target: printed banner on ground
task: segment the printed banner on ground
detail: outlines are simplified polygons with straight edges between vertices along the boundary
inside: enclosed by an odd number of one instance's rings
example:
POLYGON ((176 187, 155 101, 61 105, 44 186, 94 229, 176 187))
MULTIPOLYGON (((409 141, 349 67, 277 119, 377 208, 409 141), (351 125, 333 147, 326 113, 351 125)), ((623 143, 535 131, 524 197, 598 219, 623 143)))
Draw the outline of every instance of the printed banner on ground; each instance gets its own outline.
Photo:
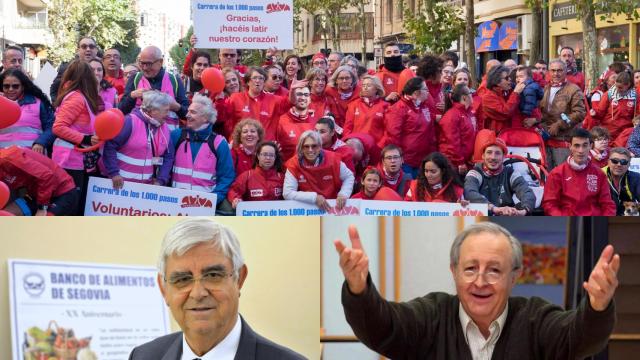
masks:
POLYGON ((126 359, 133 348, 170 332, 170 318, 156 281, 157 269, 149 267, 9 259, 9 288, 13 360, 62 359, 82 359, 115 360, 126 359))
POLYGON ((198 40, 195 48, 215 48, 266 49, 274 47, 282 50, 293 49, 293 0, 191 0, 194 33, 198 40))
POLYGON ((332 208, 327 212, 311 204, 295 201, 255 201, 251 202, 245 201, 239 203, 236 210, 236 215, 241 216, 309 216, 342 215, 383 216, 419 216, 423 217, 440 216, 488 216, 488 208, 487 204, 469 204, 466 208, 458 203, 409 202, 393 201, 375 201, 354 199, 348 201, 342 210, 335 209, 335 200, 327 200, 332 208))
POLYGON ((85 215, 120 216, 184 216, 188 215, 211 216, 215 215, 217 194, 174 188, 125 181, 121 189, 115 190, 110 179, 91 177, 88 186, 85 208, 85 215))

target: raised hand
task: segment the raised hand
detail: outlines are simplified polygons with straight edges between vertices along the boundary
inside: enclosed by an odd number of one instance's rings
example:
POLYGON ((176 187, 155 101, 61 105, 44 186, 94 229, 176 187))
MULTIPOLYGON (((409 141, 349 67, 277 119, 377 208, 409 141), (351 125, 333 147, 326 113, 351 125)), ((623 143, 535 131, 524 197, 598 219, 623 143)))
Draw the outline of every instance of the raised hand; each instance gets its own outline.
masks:
POLYGON ((607 308, 613 296, 618 285, 617 273, 620 266, 620 256, 614 253, 614 249, 612 245, 607 245, 603 251, 597 263, 591 273, 587 282, 582 283, 589 296, 590 303, 592 308, 598 311, 602 311, 607 308))
POLYGON ((339 263, 351 292, 355 294, 360 294, 366 291, 369 259, 362 246, 358 232, 354 225, 350 225, 348 231, 352 247, 347 247, 338 239, 334 240, 334 244, 340 259, 339 263))

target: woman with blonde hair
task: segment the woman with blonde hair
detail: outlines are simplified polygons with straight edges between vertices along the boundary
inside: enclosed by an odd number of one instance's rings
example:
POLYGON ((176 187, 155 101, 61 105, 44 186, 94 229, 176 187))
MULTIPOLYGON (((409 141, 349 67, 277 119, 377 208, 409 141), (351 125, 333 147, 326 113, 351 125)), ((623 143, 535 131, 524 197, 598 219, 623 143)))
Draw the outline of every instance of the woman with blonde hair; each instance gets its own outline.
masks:
POLYGON ((380 148, 384 147, 385 118, 385 114, 389 105, 384 99, 385 93, 381 80, 378 77, 370 75, 364 75, 362 78, 362 87, 358 99, 354 100, 348 105, 345 118, 343 138, 353 133, 366 133, 372 136, 377 144, 380 148))
POLYGON ((236 176, 247 170, 251 169, 256 153, 257 145, 263 141, 264 137, 264 129, 261 123, 257 120, 248 118, 241 121, 235 126, 231 137, 232 139, 232 147, 231 151, 233 163, 235 168, 236 176))

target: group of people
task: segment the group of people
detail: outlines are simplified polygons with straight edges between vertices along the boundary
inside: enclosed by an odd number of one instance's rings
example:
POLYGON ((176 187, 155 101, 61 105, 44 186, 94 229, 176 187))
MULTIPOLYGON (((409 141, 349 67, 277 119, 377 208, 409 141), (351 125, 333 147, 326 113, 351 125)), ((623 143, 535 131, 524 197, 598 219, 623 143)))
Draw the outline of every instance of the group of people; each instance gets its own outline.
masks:
POLYGON ((0 131, 0 179, 16 192, 6 210, 19 214, 82 214, 89 175, 110 178, 115 189, 127 181, 216 193, 218 214, 233 214, 240 201, 296 200, 310 203, 328 211, 331 206, 341 209, 349 198, 406 201, 486 203, 494 215, 525 215, 538 212, 553 215, 620 215, 625 202, 640 199, 640 175, 629 171, 631 158, 640 154, 640 128, 632 125, 640 106, 636 101, 636 89, 640 90, 640 72, 630 73, 628 64, 612 63, 595 93, 584 96, 584 76, 576 70, 572 48, 562 48, 560 59, 536 63, 534 68, 517 65, 514 60, 487 62, 486 74, 476 90, 473 75, 459 62, 455 53, 430 54, 406 64, 396 43, 385 45, 383 63, 376 71, 366 69, 355 57, 338 53, 314 54, 308 70, 298 55, 287 55, 282 62, 276 49, 268 49, 263 66, 242 66, 238 49, 218 49, 219 63, 213 65, 210 53, 197 48, 194 36, 180 76, 166 70, 162 51, 153 45, 142 49, 135 64, 122 66, 118 49, 106 49, 101 55, 94 39, 83 36, 78 42, 76 59, 59 67, 59 74, 50 89, 50 100, 20 69, 20 48, 5 48, 1 78, 3 96, 18 103, 23 111, 19 122, 0 131), (513 127, 536 133, 542 140, 542 166, 549 170, 545 185, 532 179, 526 170, 504 162, 510 151, 500 134, 513 127), (77 148, 99 144, 94 124, 97 114, 117 107, 126 117, 120 133, 95 151, 81 152, 77 148), (208 67, 220 68, 226 84, 220 93, 210 93, 201 78, 208 67), (27 170, 36 163, 45 168, 41 177, 27 170), (38 196, 32 191, 16 191, 26 185, 46 195, 38 196))

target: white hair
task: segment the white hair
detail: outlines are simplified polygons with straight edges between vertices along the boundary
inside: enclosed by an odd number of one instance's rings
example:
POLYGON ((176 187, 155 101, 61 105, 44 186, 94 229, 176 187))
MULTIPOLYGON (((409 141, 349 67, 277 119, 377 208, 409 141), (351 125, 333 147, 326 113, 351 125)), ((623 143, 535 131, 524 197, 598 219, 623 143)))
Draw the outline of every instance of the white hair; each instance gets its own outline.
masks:
POLYGON ((210 98, 204 95, 197 93, 192 97, 192 104, 194 103, 201 104, 202 108, 203 115, 207 116, 208 120, 211 124, 215 123, 217 119, 217 110, 213 107, 213 103, 210 98))
POLYGON ((303 145, 307 138, 310 138, 317 144, 321 147, 322 145, 322 140, 320 135, 317 131, 313 130, 305 130, 301 135, 298 141, 296 148, 296 152, 298 156, 299 159, 302 159, 304 155, 303 152, 303 145))
POLYGON ((207 218, 197 217, 193 217, 181 221, 174 225, 165 235, 161 247, 160 255, 158 261, 158 271, 165 276, 167 258, 173 255, 181 256, 194 247, 200 244, 210 244, 222 252, 223 255, 231 261, 233 269, 233 277, 237 278, 240 270, 244 264, 244 260, 241 251, 239 242, 235 234, 227 227, 207 218))
POLYGON ((143 98, 141 107, 144 111, 148 113, 149 111, 158 109, 161 107, 171 105, 172 99, 168 94, 161 92, 157 90, 150 90, 152 91, 147 91, 143 93, 143 98))
POLYGON ((463 230, 460 234, 457 235, 451 247, 450 254, 450 264, 453 266, 457 266, 459 262, 460 252, 461 246, 465 239, 471 235, 482 233, 488 233, 496 235, 502 235, 506 237, 512 250, 512 261, 513 269, 522 269, 523 253, 521 244, 507 229, 493 222, 481 222, 469 226, 463 230))

